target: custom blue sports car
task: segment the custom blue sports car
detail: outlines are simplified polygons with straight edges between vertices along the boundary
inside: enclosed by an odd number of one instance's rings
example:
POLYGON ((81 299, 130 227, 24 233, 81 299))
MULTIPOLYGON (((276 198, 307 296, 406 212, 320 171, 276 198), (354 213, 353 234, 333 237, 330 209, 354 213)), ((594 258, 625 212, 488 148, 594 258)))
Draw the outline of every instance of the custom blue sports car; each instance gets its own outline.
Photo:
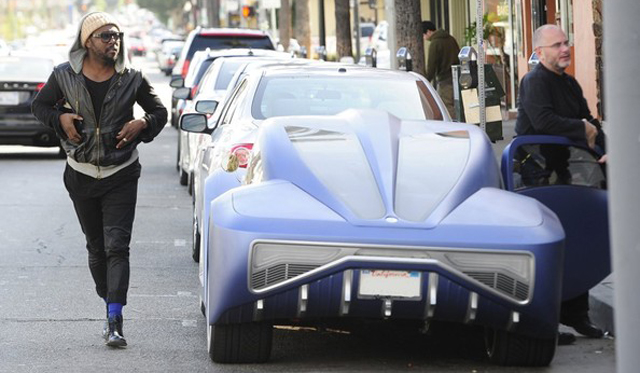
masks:
MULTIPOLYGON (((241 363, 266 361, 271 353, 272 325, 344 322, 361 319, 414 320, 423 327, 437 320, 485 326, 487 354, 493 362, 506 365, 542 366, 550 364, 555 352, 563 276, 565 233, 559 216, 538 200, 503 189, 503 182, 491 145, 484 133, 474 125, 426 120, 401 120, 385 111, 369 110, 347 110, 334 116, 298 116, 269 118, 262 125, 241 185, 212 200, 204 268, 204 310, 208 323, 208 345, 211 358, 216 362, 241 363)), ((526 191, 560 188, 558 174, 551 169, 514 179, 514 163, 523 164, 525 148, 514 146, 506 150, 505 173, 508 189, 526 191)), ((236 174, 237 158, 230 156, 225 168, 236 174)), ((576 281, 573 291, 581 292, 593 283, 576 281)), ((529 156, 537 159, 537 167, 546 169, 540 155, 529 156)))

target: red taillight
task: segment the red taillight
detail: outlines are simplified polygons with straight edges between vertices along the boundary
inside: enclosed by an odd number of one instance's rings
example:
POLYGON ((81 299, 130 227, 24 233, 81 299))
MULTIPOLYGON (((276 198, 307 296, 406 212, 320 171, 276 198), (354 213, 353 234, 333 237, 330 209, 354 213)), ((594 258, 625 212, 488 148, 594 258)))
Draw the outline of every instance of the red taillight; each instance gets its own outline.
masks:
POLYGON ((198 85, 195 85, 195 86, 191 88, 191 99, 194 99, 198 88, 198 85))
POLYGON ((191 60, 185 60, 182 67, 182 70, 181 74, 183 78, 186 78, 186 76, 188 72, 190 61, 191 60))
POLYGON ((45 85, 45 83, 38 83, 35 89, 36 93, 37 92, 41 91, 42 89, 45 85))
POLYGON ((232 147, 230 153, 236 156, 238 163, 238 167, 242 168, 246 168, 250 160, 251 156, 251 152, 253 147, 253 143, 241 143, 243 144, 238 144, 232 147))

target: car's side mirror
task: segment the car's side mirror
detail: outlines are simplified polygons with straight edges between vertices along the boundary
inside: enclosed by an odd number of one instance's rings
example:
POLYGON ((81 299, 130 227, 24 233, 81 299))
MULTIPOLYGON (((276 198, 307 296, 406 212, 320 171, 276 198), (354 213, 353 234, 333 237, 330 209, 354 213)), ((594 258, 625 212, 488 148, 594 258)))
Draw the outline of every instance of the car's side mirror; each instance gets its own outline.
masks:
POLYGON ((179 123, 180 129, 188 132, 199 133, 207 133, 207 118, 205 114, 197 113, 189 113, 181 115, 179 123))
POLYGON ((213 114, 215 111, 218 105, 218 101, 212 100, 201 100, 196 103, 195 108, 196 112, 200 113, 209 114, 213 114))
POLYGON ((186 87, 180 87, 182 88, 178 88, 173 92, 172 97, 176 99, 181 99, 186 100, 190 98, 191 93, 191 89, 190 89, 186 87))
POLYGON ((179 88, 184 87, 184 78, 180 77, 174 77, 170 82, 170 86, 173 88, 179 88))

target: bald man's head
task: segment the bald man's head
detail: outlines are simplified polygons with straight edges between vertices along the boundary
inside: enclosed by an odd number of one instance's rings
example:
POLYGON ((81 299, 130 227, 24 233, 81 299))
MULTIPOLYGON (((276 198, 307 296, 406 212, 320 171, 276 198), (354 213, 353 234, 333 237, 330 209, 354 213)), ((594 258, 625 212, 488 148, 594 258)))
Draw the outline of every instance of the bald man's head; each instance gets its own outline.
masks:
POLYGON ((533 47, 534 49, 541 45, 545 45, 544 40, 545 36, 552 32, 560 32, 564 33, 560 27, 554 24, 547 24, 542 26, 541 26, 534 32, 533 39, 533 47))
POLYGON ((546 68, 558 74, 562 74, 571 63, 571 49, 566 35, 562 29, 556 25, 550 24, 539 27, 535 32, 533 38, 534 47, 540 61, 546 68))

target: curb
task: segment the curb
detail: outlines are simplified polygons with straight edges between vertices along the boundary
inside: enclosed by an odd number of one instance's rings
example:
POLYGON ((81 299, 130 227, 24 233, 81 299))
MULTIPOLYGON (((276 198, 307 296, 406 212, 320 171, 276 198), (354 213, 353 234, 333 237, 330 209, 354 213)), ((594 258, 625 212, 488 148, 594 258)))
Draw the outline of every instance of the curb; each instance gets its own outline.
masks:
POLYGON ((610 275, 589 291, 589 304, 590 308, 589 315, 593 323, 609 333, 608 334, 613 336, 615 334, 614 323, 613 280, 613 274, 610 275))

